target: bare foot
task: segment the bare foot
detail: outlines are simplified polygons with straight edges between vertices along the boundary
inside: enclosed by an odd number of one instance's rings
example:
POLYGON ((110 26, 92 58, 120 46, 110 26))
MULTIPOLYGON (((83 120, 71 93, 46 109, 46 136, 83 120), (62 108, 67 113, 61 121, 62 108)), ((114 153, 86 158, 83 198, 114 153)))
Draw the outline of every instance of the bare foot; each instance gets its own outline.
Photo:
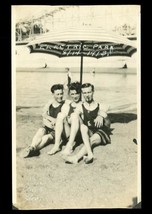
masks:
POLYGON ((46 153, 49 155, 53 155, 60 151, 61 149, 58 147, 54 146, 50 151, 51 152, 46 153))
POLYGON ((89 164, 93 162, 94 158, 94 156, 89 156, 91 157, 87 156, 84 156, 83 159, 85 163, 85 164, 89 164))
POLYGON ((73 152, 73 148, 76 142, 75 141, 71 144, 72 143, 68 141, 63 151, 61 151, 61 154, 66 155, 71 155, 73 152))
POLYGON ((77 158, 74 156, 62 156, 62 157, 65 161, 65 163, 72 164, 77 164, 78 162, 77 158))
POLYGON ((73 151, 71 148, 65 148, 62 152, 61 150, 61 154, 66 155, 71 155, 73 151))

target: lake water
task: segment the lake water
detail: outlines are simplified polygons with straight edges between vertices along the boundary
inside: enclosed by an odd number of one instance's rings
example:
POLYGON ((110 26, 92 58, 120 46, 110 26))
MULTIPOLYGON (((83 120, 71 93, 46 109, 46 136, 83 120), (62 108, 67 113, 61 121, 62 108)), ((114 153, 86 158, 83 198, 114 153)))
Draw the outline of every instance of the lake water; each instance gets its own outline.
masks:
MULTIPOLYGON (((134 74, 128 74, 125 70, 125 73, 122 69, 122 73, 96 73, 94 76, 89 73, 83 73, 83 82, 90 82, 94 84, 95 88, 95 92, 94 96, 97 101, 107 103, 110 107, 110 112, 135 112, 137 109, 137 100, 138 102, 137 95, 138 90, 137 83, 137 77, 136 73, 134 74)), ((41 71, 43 72, 16 72, 16 106, 29 107, 39 106, 43 106, 51 97, 50 88, 53 84, 58 83, 65 83, 67 78, 66 73, 54 72, 56 73, 41 71)), ((72 73, 72 80, 79 80, 79 73, 72 73)))

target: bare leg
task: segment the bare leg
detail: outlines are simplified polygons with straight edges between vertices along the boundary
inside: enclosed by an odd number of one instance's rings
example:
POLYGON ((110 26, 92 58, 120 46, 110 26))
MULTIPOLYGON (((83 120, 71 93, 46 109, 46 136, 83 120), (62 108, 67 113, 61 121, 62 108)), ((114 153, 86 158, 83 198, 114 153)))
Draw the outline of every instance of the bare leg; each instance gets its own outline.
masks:
POLYGON ((73 113, 71 115, 71 129, 70 134, 69 141, 68 141, 66 146, 62 153, 62 154, 67 155, 71 154, 74 144, 75 138, 79 128, 79 116, 78 118, 77 114, 73 113))
POLYGON ((24 158, 31 156, 33 156, 35 153, 35 151, 39 152, 39 148, 38 147, 41 142, 43 137, 46 133, 46 129, 44 128, 39 128, 35 135, 34 136, 32 142, 30 146, 24 150, 23 155, 24 158))
POLYGON ((39 145, 37 147, 38 150, 40 150, 46 146, 49 140, 51 142, 53 140, 53 136, 50 134, 48 134, 43 136, 41 141, 39 145))
POLYGON ((58 152, 59 151, 60 151, 61 136, 63 131, 63 127, 64 125, 66 137, 68 137, 70 133, 70 128, 68 123, 66 119, 62 113, 59 113, 56 121, 55 132, 55 144, 53 148, 52 148, 50 152, 47 153, 50 155, 52 155, 58 152))
POLYGON ((69 124, 67 120, 67 118, 65 118, 64 121, 64 126, 65 134, 66 138, 69 138, 71 130, 71 126, 69 124))
POLYGON ((45 128, 39 128, 34 137, 33 138, 31 145, 31 147, 32 147, 36 149, 37 147, 41 142, 42 138, 46 133, 46 132, 45 128))
MULTIPOLYGON (((81 159, 87 154, 87 150, 85 144, 76 155, 70 156, 63 156, 63 158, 65 161, 65 162, 74 164, 78 163, 80 159, 81 159)), ((94 134, 90 139, 91 146, 97 146, 101 144, 101 139, 99 135, 98 134, 94 134)))
POLYGON ((93 156, 94 158, 93 153, 91 148, 91 144, 89 135, 88 131, 89 133, 88 127, 86 125, 82 124, 81 127, 81 133, 84 144, 85 144, 88 156, 87 158, 89 162, 90 161, 93 159, 93 156))
POLYGON ((59 150, 60 152, 60 147, 59 149, 61 139, 61 135, 63 131, 63 122, 64 118, 62 113, 59 113, 56 121, 55 130, 55 144, 52 149, 47 153, 50 155, 52 155, 58 152, 59 150))

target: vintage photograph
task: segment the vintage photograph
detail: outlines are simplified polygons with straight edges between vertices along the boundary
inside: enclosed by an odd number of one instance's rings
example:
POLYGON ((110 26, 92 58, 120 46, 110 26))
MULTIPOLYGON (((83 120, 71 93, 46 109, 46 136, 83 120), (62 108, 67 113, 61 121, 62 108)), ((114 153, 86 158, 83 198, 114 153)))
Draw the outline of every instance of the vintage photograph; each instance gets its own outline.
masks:
POLYGON ((124 208, 128 209, 141 208, 141 128, 140 83, 141 75, 140 52, 140 5, 29 5, 12 5, 11 10, 12 32, 12 169, 12 191, 13 195, 12 203, 13 209, 26 210, 65 209, 124 208))

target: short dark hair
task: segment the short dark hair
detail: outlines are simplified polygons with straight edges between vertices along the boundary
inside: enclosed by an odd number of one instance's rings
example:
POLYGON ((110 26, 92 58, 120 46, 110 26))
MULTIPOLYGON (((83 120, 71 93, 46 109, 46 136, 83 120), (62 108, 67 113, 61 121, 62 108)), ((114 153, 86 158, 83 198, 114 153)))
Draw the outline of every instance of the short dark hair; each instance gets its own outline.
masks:
POLYGON ((81 92, 81 85, 77 80, 76 82, 72 82, 69 87, 69 91, 72 90, 76 90, 76 91, 79 95, 81 92))
POLYGON ((51 92, 54 93, 54 91, 59 90, 63 90, 64 86, 63 88, 63 84, 54 84, 50 89, 51 92))
POLYGON ((89 87, 91 87, 93 92, 94 92, 94 85, 90 83, 84 83, 83 85, 82 83, 81 89, 89 87))

